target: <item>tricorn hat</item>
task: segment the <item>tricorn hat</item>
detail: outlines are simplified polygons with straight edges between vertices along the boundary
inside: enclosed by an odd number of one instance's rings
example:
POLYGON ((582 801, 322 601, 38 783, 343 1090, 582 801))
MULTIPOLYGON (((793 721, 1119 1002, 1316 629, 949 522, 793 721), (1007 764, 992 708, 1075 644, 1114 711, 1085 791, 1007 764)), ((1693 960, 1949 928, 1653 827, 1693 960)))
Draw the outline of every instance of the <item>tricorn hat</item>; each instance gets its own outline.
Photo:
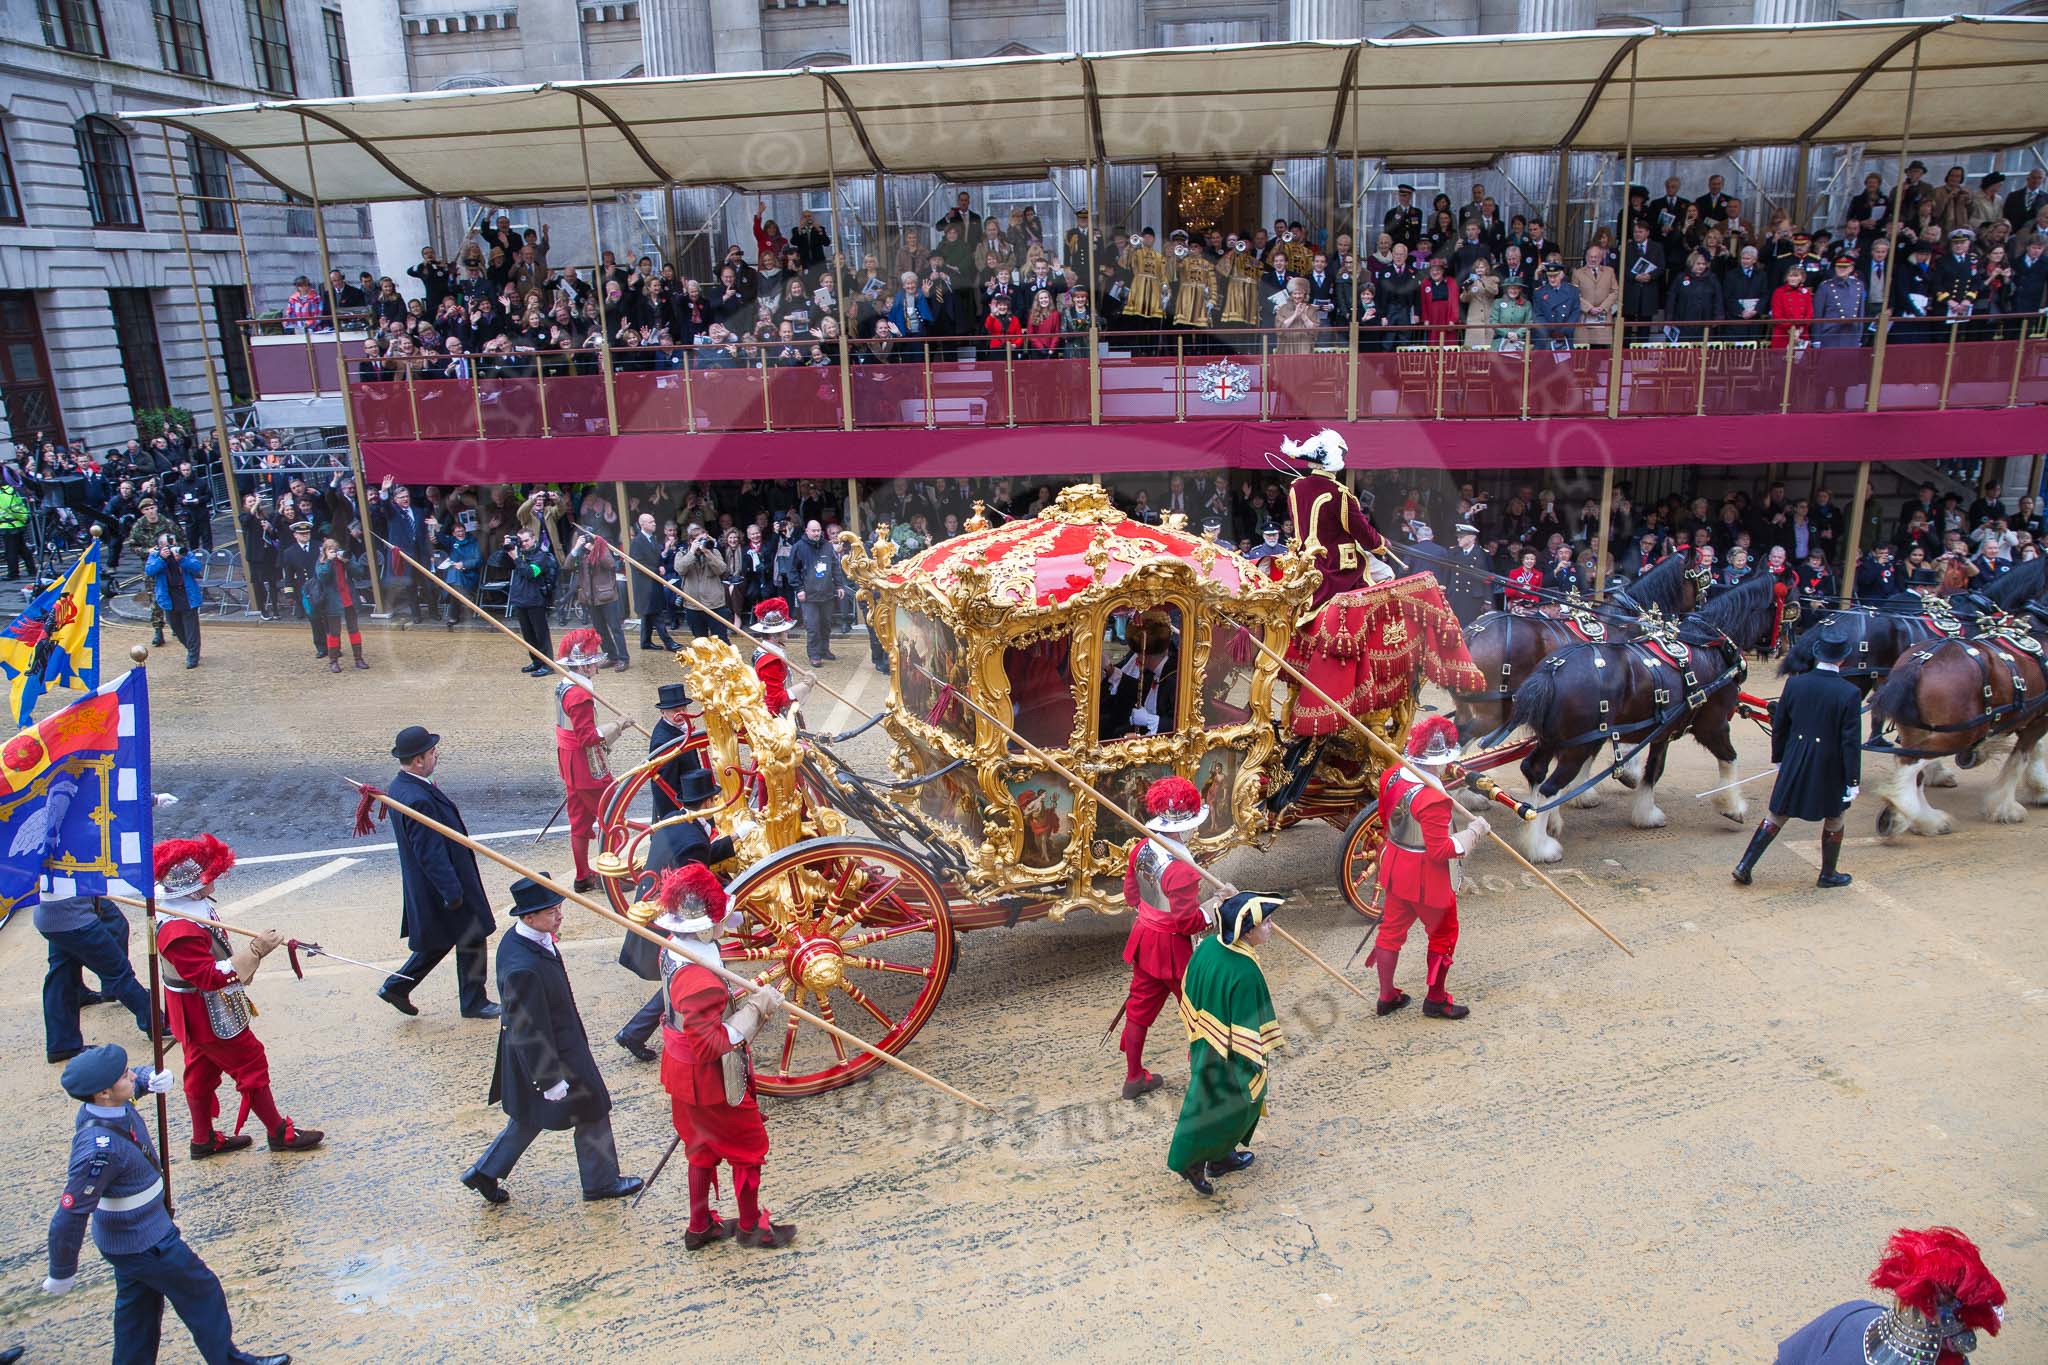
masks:
MULTIPOLYGON (((550 909, 563 904, 564 897, 535 880, 523 877, 513 882, 511 888, 513 903, 509 913, 516 918, 550 909)), ((551 875, 545 872, 541 875, 552 880, 551 875)))
POLYGON ((1240 892, 1224 900, 1218 908, 1218 937, 1225 944, 1235 943, 1248 931, 1273 916, 1285 902, 1281 896, 1257 892, 1240 892))
POLYGON ((439 744, 441 737, 422 726, 415 725, 406 727, 397 734, 391 753, 393 757, 402 763, 409 761, 433 749, 439 744))

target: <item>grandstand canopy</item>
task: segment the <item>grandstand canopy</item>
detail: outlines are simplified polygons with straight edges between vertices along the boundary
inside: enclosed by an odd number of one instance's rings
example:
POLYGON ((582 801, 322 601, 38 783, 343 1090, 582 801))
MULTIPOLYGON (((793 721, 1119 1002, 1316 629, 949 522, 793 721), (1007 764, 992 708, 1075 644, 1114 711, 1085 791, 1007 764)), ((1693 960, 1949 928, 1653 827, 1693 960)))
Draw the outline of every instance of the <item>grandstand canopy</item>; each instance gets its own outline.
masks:
POLYGON ((1398 165, 1483 165, 1506 153, 1621 150, 1631 139, 1641 156, 1712 155, 1745 145, 1862 143, 1870 155, 1895 153, 1900 143, 1913 44, 1920 43, 1910 149, 1928 156, 2018 146, 2048 135, 2048 18, 1940 17, 1790 26, 1616 29, 1574 34, 1270 44, 582 82, 131 112, 124 117, 172 124, 229 149, 285 191, 334 203, 444 197, 503 202, 555 200, 668 185, 732 185, 755 193, 817 185, 837 174, 930 173, 954 180, 1026 179, 1096 159, 1192 170, 1260 169, 1277 158, 1354 152, 1398 165))

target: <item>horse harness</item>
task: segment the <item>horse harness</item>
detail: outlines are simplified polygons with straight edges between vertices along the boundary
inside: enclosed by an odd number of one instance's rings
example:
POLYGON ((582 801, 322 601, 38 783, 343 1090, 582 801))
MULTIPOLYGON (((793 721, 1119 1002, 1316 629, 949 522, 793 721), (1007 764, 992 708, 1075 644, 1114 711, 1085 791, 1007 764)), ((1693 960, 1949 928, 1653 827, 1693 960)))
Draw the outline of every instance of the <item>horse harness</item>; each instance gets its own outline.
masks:
MULTIPOLYGON (((1598 644, 1610 642, 1609 626, 1595 607, 1576 592, 1569 592, 1554 616, 1539 611, 1509 610, 1491 614, 1499 617, 1505 639, 1502 651, 1501 686, 1484 692, 1458 692, 1453 695, 1460 702, 1503 702, 1511 699, 1513 691, 1513 626, 1517 619, 1536 619, 1555 623, 1573 640, 1580 643, 1598 644)), ((1466 634, 1467 640, 1490 629, 1491 623, 1482 618, 1466 634)), ((1556 657, 1549 650, 1546 657, 1556 657)))
MULTIPOLYGON (((2040 641, 2010 616, 2000 616, 1970 641, 1956 641, 1978 669, 1984 712, 1968 721, 1943 724, 1916 724, 1911 728, 1932 734, 1962 733, 1983 726, 1999 727, 2012 715, 2024 717, 2048 704, 2048 691, 2029 698, 2027 683, 2018 655, 2026 655, 2048 674, 2048 658, 2040 641), (1993 656, 2006 666, 2014 698, 2003 705, 1995 705, 1990 660, 1993 656)), ((1924 758, 1947 756, 1942 752, 1905 749, 1895 745, 1885 745, 1886 752, 1924 758)), ((1946 641, 1913 650, 1910 657, 1924 666, 1935 658, 1934 650, 1946 641)))

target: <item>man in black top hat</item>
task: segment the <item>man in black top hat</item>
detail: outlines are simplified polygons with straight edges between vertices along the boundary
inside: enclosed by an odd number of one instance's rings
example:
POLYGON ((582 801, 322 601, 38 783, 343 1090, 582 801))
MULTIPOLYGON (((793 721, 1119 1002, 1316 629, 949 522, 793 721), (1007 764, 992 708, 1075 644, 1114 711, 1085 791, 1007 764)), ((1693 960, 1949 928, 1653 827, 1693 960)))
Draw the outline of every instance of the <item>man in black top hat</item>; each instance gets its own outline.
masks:
POLYGON ((659 686, 657 701, 658 719, 650 734, 649 759, 666 750, 671 754, 653 776, 650 783, 654 819, 658 821, 675 814, 680 809, 676 794, 685 771, 704 766, 697 750, 684 747, 691 733, 688 708, 691 704, 684 683, 670 682, 659 686))
POLYGON ((510 1198, 500 1185, 539 1132, 572 1129, 584 1199, 594 1201, 630 1196, 643 1188, 642 1178, 621 1176, 609 1116, 612 1102, 590 1049, 558 947, 563 897, 532 879, 522 878, 512 884, 514 927, 500 939, 496 973, 505 1010, 487 1103, 501 1103, 508 1117, 504 1129, 460 1180, 491 1204, 503 1204, 510 1198))
POLYGON ((1821 622, 1813 670, 1793 676, 1772 710, 1772 760, 1780 766, 1769 802, 1769 815, 1761 821, 1732 875, 1737 884, 1750 885, 1755 864, 1786 822, 1794 818, 1822 821, 1820 888, 1847 886, 1852 877, 1837 870, 1844 833, 1844 814, 1860 790, 1860 691, 1838 671, 1855 646, 1855 634, 1846 620, 1831 615, 1821 622))
MULTIPOLYGON (((402 928, 413 952, 398 974, 387 978, 376 994, 406 1016, 420 1013, 408 996, 453 949, 456 957, 460 1013, 467 1018, 496 1019, 502 1011, 487 995, 488 939, 493 928, 489 904, 474 853, 415 820, 392 821, 402 879, 402 928)), ((434 782, 440 737, 417 725, 400 730, 391 753, 401 766, 387 793, 392 799, 462 833, 468 833, 457 806, 434 782)))

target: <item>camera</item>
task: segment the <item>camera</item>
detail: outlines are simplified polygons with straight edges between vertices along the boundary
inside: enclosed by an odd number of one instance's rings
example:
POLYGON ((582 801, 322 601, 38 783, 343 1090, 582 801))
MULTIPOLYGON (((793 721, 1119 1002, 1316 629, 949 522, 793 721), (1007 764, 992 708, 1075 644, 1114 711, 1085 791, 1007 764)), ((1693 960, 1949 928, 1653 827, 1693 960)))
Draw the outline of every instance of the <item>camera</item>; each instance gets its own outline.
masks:
POLYGON ((502 541, 502 548, 509 549, 513 548, 515 544, 515 537, 511 535, 505 535, 502 541))

